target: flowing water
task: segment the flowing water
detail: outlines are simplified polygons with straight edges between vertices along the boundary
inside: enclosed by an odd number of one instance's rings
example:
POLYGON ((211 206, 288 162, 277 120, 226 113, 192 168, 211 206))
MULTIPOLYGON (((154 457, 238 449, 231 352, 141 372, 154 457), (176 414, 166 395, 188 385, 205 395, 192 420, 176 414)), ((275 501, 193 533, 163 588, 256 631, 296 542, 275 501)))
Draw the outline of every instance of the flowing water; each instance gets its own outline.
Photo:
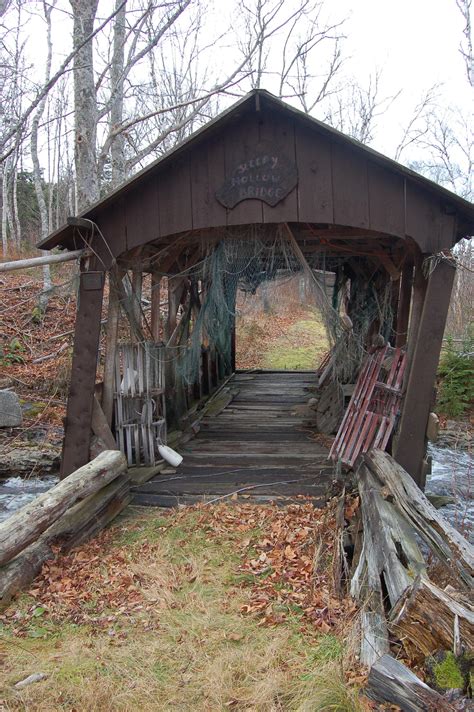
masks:
POLYGON ((474 537, 474 471, 473 467, 474 459, 472 453, 465 450, 458 449, 442 448, 435 445, 429 445, 429 453, 432 457, 432 474, 427 478, 426 487, 426 494, 449 495, 455 502, 443 506, 439 511, 472 542, 474 537))
POLYGON ((0 480, 0 521, 7 519, 15 511, 19 509, 33 500, 40 494, 47 491, 59 481, 58 477, 50 476, 42 478, 26 478, 14 477, 4 480, 0 480))
MULTIPOLYGON (((471 453, 463 450, 445 448, 429 445, 429 453, 432 457, 432 474, 428 477, 426 485, 426 494, 447 495, 453 498, 454 502, 442 507, 440 511, 454 526, 462 531, 467 537, 472 539, 474 532, 474 501, 473 496, 474 474, 473 466, 474 458, 471 453)), ((35 478, 23 479, 19 477, 15 477, 0 481, 0 521, 6 519, 15 511, 31 501, 40 494, 46 491, 58 482, 58 478, 53 476, 42 478, 35 478)))

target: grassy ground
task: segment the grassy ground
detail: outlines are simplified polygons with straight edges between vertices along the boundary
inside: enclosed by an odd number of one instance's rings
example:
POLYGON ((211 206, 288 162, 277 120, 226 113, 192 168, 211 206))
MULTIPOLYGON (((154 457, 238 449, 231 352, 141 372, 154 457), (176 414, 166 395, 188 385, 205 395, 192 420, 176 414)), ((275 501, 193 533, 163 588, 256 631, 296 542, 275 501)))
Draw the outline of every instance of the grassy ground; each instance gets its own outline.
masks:
POLYGON ((328 349, 328 343, 325 328, 315 310, 313 312, 309 311, 308 318, 299 319, 292 324, 286 333, 281 336, 263 355, 263 368, 274 369, 304 370, 313 369, 321 362, 328 349))
POLYGON ((326 331, 320 315, 317 310, 296 305, 293 309, 287 309, 281 314, 266 314, 262 311, 244 315, 237 321, 237 368, 248 368, 308 370, 315 369, 322 360, 329 348, 326 331))
POLYGON ((332 510, 315 510, 309 504, 278 509, 252 505, 204 507, 171 512, 137 510, 89 544, 47 565, 32 590, 0 616, 2 653, 0 709, 45 710, 234 710, 260 711, 281 710, 358 712, 367 708, 359 697, 357 685, 362 679, 352 667, 348 633, 354 613, 352 603, 335 598, 331 585, 332 510), (36 672, 47 673, 47 679, 15 692, 13 684, 36 672))

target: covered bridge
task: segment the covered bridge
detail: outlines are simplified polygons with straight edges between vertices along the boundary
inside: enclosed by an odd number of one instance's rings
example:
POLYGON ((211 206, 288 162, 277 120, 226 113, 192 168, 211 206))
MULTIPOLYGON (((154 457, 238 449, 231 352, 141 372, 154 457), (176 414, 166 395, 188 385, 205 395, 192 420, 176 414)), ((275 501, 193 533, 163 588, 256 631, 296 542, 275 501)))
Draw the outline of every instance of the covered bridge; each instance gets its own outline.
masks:
MULTIPOLYGON (((474 234, 474 206, 449 191, 277 99, 266 91, 255 90, 78 217, 72 219, 38 246, 42 249, 89 250, 81 262, 79 295, 71 379, 66 418, 62 466, 63 476, 89 461, 93 432, 105 418, 126 453, 153 463, 155 442, 165 441, 166 419, 180 422, 196 400, 202 400, 235 370, 235 299, 243 278, 255 284, 287 269, 301 270, 315 282, 315 301, 322 300, 334 327, 333 354, 345 343, 346 357, 356 343, 366 352, 377 347, 377 339, 406 354, 406 369, 400 382, 384 384, 386 393, 404 393, 392 415, 394 432, 385 445, 418 483, 423 486, 426 430, 455 269, 449 250, 462 238, 474 234), (104 289, 109 278, 109 310, 106 331, 106 352, 100 392, 96 384, 104 289), (315 273, 326 270, 333 275, 332 295, 319 288, 315 273), (141 288, 144 274, 151 274, 151 303, 144 305, 141 288), (122 333, 119 321, 120 303, 127 316, 128 332, 122 333), (234 274, 234 280, 223 279, 222 272, 234 274), (389 309, 380 309, 389 294, 389 309), (362 316, 365 304, 376 305, 362 316), (163 293, 167 305, 160 309, 163 293)), ((309 378, 292 382, 290 373, 281 383, 289 399, 294 385, 300 396, 305 393, 309 378)), ((333 361, 333 378, 344 381, 344 367, 333 361)))

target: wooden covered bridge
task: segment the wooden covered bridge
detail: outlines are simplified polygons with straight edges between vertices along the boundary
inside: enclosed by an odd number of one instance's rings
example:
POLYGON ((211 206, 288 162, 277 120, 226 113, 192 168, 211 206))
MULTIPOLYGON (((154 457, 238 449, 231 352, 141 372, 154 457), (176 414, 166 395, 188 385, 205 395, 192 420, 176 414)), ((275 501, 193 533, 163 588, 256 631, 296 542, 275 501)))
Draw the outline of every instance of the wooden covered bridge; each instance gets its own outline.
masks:
MULTIPOLYGON (((41 249, 88 250, 81 262, 79 295, 61 474, 66 475, 87 462, 96 450, 98 435, 110 446, 110 430, 131 463, 154 463, 171 427, 187 431, 187 442, 177 447, 185 458, 180 468, 157 476, 137 491, 137 501, 158 504, 215 495, 257 486, 262 497, 303 493, 322 497, 332 472, 327 449, 308 426, 307 400, 317 395, 322 376, 349 383, 355 377, 338 370, 337 354, 352 352, 355 342, 377 359, 391 349, 391 364, 380 389, 391 402, 390 430, 377 435, 381 419, 366 417, 372 394, 363 390, 372 377, 368 371, 358 393, 366 407, 353 401, 351 406, 357 413, 357 437, 377 438, 422 487, 424 483, 427 423, 433 400, 433 388, 455 271, 450 251, 457 241, 474 233, 474 207, 466 201, 391 160, 289 106, 263 90, 254 91, 91 208, 42 242, 41 249), (280 373, 235 373, 235 305, 244 263, 246 281, 270 278, 291 266, 315 282, 315 301, 319 299, 316 272, 324 268, 334 274, 334 292, 324 300, 335 325, 333 355, 324 372, 280 373), (103 322, 103 297, 108 279, 108 306, 105 356, 98 370, 99 341, 103 322), (196 403, 202 404, 224 382, 218 409, 207 408, 197 425, 196 403), (270 244, 272 259, 262 257, 270 244), (234 281, 222 278, 233 269, 234 281), (375 308, 361 315, 369 301, 375 308), (344 317, 350 329, 338 328, 344 317)), ((349 438, 347 423, 339 434, 339 445, 349 438)))

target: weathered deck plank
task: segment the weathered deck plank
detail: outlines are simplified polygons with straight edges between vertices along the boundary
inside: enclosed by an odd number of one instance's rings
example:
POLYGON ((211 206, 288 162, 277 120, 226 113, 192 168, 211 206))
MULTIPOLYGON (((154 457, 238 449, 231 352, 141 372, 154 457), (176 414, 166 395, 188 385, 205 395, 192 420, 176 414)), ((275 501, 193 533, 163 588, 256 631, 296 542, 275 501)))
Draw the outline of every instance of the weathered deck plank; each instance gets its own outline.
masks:
POLYGON ((199 434, 179 450, 185 459, 177 470, 170 469, 133 489, 136 504, 155 506, 173 506, 229 497, 236 493, 252 501, 298 501, 298 496, 308 496, 317 504, 323 504, 329 496, 334 473, 333 466, 327 459, 328 451, 314 440, 314 432, 308 424, 313 416, 305 404, 316 390, 317 375, 307 372, 239 372, 226 385, 235 395, 222 411, 215 415, 206 415, 201 422, 199 434))

